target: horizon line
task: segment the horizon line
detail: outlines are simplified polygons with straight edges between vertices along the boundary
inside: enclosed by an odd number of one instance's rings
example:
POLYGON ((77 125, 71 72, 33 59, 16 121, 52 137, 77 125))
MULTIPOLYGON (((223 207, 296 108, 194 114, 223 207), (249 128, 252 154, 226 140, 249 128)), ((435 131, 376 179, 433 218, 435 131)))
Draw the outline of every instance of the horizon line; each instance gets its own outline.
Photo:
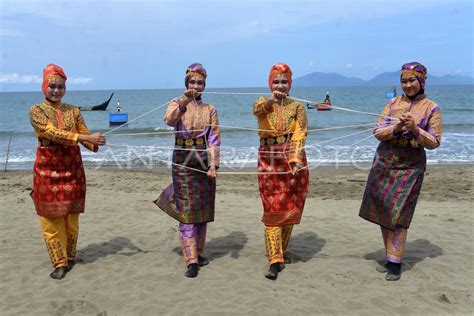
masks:
MULTIPOLYGON (((90 89, 67 89, 66 93, 69 92, 77 92, 110 91, 127 91, 150 90, 181 90, 185 88, 183 86, 178 88, 112 88, 90 89)), ((358 84, 354 85, 313 85, 315 86, 307 85, 294 86, 291 88, 309 88, 342 87, 379 87, 388 86, 392 87, 394 84, 358 84)), ((268 86, 255 86, 253 87, 236 86, 232 87, 206 87, 206 90, 213 89, 268 89, 268 86)), ((0 93, 42 93, 41 89, 37 90, 31 90, 9 91, 0 91, 0 93)), ((437 84, 435 83, 427 86, 474 86, 474 81, 473 83, 459 84, 437 84)))

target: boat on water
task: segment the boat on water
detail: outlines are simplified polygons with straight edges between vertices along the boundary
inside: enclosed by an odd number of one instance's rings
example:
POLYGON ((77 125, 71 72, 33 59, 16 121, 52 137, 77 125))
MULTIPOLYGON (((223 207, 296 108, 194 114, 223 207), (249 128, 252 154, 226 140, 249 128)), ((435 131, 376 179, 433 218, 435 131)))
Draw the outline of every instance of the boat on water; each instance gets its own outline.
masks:
POLYGON ((107 108, 114 94, 115 93, 112 93, 109 98, 109 99, 102 103, 97 105, 87 106, 79 106, 78 108, 82 111, 106 111, 107 108))
POLYGON ((306 105, 308 109, 316 109, 319 111, 327 111, 331 110, 331 102, 329 94, 329 90, 326 94, 326 96, 324 102, 316 103, 307 103, 307 105, 306 105))
POLYGON ((113 113, 109 113, 109 124, 112 125, 120 125, 124 124, 128 122, 128 113, 119 113, 115 112, 113 113))
POLYGON ((115 112, 113 112, 109 113, 109 124, 112 125, 120 125, 124 124, 128 122, 128 113, 126 113, 122 112, 122 109, 120 105, 120 100, 118 100, 115 112))
POLYGON ((386 94, 386 96, 388 99, 395 98, 397 95, 396 87, 394 85, 391 90, 392 91, 387 91, 386 94))
POLYGON ((319 111, 327 111, 331 110, 331 103, 329 102, 323 102, 319 103, 307 103, 307 108, 310 109, 316 109, 319 111))

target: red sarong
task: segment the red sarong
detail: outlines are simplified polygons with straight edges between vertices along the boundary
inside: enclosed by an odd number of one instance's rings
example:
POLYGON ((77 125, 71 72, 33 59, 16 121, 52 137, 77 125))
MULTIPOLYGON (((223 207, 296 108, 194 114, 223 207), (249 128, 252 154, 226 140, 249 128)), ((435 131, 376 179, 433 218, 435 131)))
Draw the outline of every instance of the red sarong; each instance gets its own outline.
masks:
MULTIPOLYGON (((260 195, 262 200, 264 211, 262 222, 267 226, 278 226, 295 224, 299 224, 301 219, 307 194, 309 190, 309 172, 307 168, 299 171, 294 176, 290 173, 286 174, 259 174, 258 178, 260 195)), ((287 144, 279 144, 270 146, 260 146, 258 151, 265 151, 266 153, 259 152, 258 168, 259 172, 290 172, 290 167, 288 162, 289 154, 285 152, 291 147, 287 144)), ((303 151, 303 165, 306 166, 307 162, 305 153, 303 151)))
POLYGON ((33 170, 33 188, 31 195, 38 215, 51 217, 58 216, 65 216, 71 213, 84 213, 86 190, 86 183, 81 154, 79 146, 67 146, 57 145, 55 146, 39 146, 37 149, 36 158, 33 170))

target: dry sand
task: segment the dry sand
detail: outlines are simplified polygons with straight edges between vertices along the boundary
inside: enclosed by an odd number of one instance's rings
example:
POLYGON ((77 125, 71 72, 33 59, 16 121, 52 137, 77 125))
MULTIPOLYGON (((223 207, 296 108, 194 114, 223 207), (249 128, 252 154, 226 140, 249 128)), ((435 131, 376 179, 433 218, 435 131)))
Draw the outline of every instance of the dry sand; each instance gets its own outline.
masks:
POLYGON ((385 256, 379 227, 358 218, 358 210, 368 171, 345 167, 318 168, 312 171, 310 192, 301 224, 295 227, 289 248, 290 255, 295 262, 287 266, 275 283, 262 277, 268 267, 264 252, 263 225, 260 221, 262 208, 255 175, 221 175, 218 179, 216 222, 209 224, 206 255, 212 262, 201 270, 197 279, 184 278, 185 267, 179 248, 176 222, 160 211, 152 202, 171 180, 169 170, 149 171, 87 170, 88 190, 86 213, 81 216, 78 250, 78 265, 61 281, 48 278, 52 268, 41 235, 39 223, 29 193, 31 189, 31 172, 13 171, 0 174, 1 214, 0 237, 0 314, 5 315, 27 314, 78 315, 245 314, 261 315, 288 314, 391 314, 471 314, 474 310, 472 183, 474 167, 469 165, 429 166, 413 222, 409 231, 402 277, 399 282, 388 282, 374 269, 385 256))

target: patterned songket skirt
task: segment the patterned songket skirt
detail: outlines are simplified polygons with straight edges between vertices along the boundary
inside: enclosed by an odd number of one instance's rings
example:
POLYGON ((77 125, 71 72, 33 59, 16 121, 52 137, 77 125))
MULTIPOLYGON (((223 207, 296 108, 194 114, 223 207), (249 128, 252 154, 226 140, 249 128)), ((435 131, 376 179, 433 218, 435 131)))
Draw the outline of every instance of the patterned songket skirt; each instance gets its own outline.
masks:
MULTIPOLYGON (((301 219, 307 194, 309 189, 309 172, 307 168, 297 172, 295 175, 288 173, 291 169, 288 162, 289 156, 288 150, 291 147, 287 144, 279 144, 270 146, 259 146, 258 172, 269 173, 269 174, 259 174, 258 178, 260 195, 262 200, 264 211, 262 222, 267 226, 278 226, 295 224, 299 224, 301 219), (285 172, 285 174, 271 174, 276 172, 285 172)), ((305 153, 303 151, 303 165, 306 166, 307 162, 305 153)))
POLYGON ((33 171, 33 188, 31 195, 38 215, 49 217, 65 216, 71 213, 84 213, 86 190, 86 182, 81 154, 80 150, 78 146, 67 146, 58 145, 54 146, 38 146, 33 171))
POLYGON ((180 222, 185 224, 204 223, 214 221, 215 200, 216 190, 216 179, 207 176, 208 164, 208 156, 205 144, 191 148, 196 150, 183 150, 181 147, 173 152, 173 158, 172 175, 173 183, 165 189, 155 202, 158 207, 166 213, 180 222), (183 167, 184 166, 196 169, 204 171, 202 172, 197 171, 183 167))
POLYGON ((389 229, 394 230, 398 227, 409 227, 414 214, 415 208, 422 184, 426 167, 426 156, 424 148, 406 147, 395 145, 389 142, 381 142, 377 149, 373 164, 367 182, 359 215, 363 218, 389 229))

